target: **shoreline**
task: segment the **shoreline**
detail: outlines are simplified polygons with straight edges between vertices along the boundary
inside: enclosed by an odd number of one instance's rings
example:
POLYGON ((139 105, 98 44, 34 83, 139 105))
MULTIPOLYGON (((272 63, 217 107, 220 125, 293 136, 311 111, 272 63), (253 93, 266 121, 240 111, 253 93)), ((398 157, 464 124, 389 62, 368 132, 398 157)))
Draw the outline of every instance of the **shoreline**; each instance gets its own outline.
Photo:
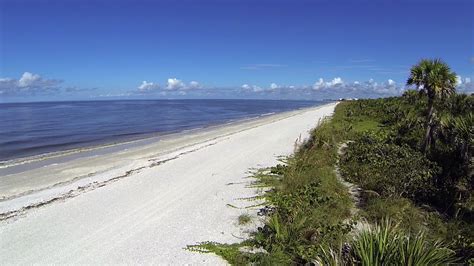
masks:
POLYGON ((318 105, 309 107, 304 107, 288 111, 278 112, 272 112, 253 116, 231 119, 226 121, 216 122, 211 122, 208 124, 200 127, 174 131, 164 132, 145 133, 129 139, 118 139, 114 141, 99 141, 95 144, 93 142, 80 147, 48 152, 0 161, 0 177, 21 172, 45 166, 49 164, 60 163, 64 163, 64 157, 72 156, 68 161, 87 156, 93 156, 106 154, 119 151, 125 149, 134 148, 154 143, 166 138, 178 136, 185 134, 192 134, 196 132, 216 129, 220 127, 256 120, 270 116, 294 112, 320 107, 334 102, 329 102, 318 105), (24 169, 20 166, 25 165, 33 164, 33 167, 24 169), (50 163, 41 164, 42 161, 47 161, 52 160, 50 163), (59 162, 53 160, 58 158, 59 162), (21 168, 17 170, 11 168, 21 168), (98 154, 94 153, 95 150, 98 154), (79 155, 77 157, 73 155, 79 155))
MULTIPOLYGON (((232 115, 217 116, 212 119, 202 119, 194 121, 183 121, 170 127, 166 124, 164 128, 158 125, 154 127, 146 127, 141 130, 135 131, 126 131, 108 132, 111 134, 87 138, 79 138, 74 142, 63 141, 53 145, 47 143, 42 145, 41 140, 37 143, 30 140, 30 144, 25 142, 24 146, 16 147, 10 147, 6 146, 6 151, 1 153, 0 164, 0 176, 3 176, 2 169, 17 165, 25 164, 53 157, 60 157, 65 155, 106 148, 128 143, 140 142, 147 139, 152 139, 167 135, 198 129, 211 127, 229 123, 237 122, 241 120, 254 119, 268 115, 268 113, 280 113, 322 105, 333 101, 322 100, 320 101, 309 101, 301 106, 294 105, 293 109, 286 107, 277 109, 269 107, 266 114, 263 110, 252 112, 244 112, 232 115)), ((61 137, 64 136, 75 137, 75 132, 70 132, 66 135, 57 135, 61 137)), ((67 104, 71 101, 53 102, 59 104, 67 104)), ((20 104, 42 104, 34 102, 35 103, 17 103, 20 104)), ((155 103, 157 100, 148 100, 155 103)), ((79 101, 78 103, 83 103, 84 101, 79 101)), ((95 101, 85 101, 85 103, 95 101)), ((295 101, 298 102, 306 102, 304 101, 295 101)), ((167 102, 167 100, 162 101, 167 102)))
MULTIPOLYGON (((252 170, 273 166, 279 162, 279 158, 292 154, 295 148, 323 118, 332 114, 337 102, 313 108, 274 115, 205 132, 190 134, 160 142, 137 150, 130 150, 66 163, 67 167, 62 170, 61 165, 47 167, 34 171, 34 176, 26 174, 20 184, 24 188, 30 181, 34 186, 38 180, 58 182, 50 173, 55 172, 69 178, 63 184, 16 198, 0 201, 1 211, 17 209, 0 221, 0 235, 10 241, 1 243, 0 254, 6 264, 28 264, 32 263, 49 264, 153 264, 198 264, 221 265, 226 263, 216 255, 191 252, 185 247, 208 240, 223 243, 235 243, 246 237, 262 222, 258 214, 259 207, 248 201, 261 193, 261 189, 252 186, 252 170), (252 218, 248 225, 239 225, 239 216, 244 214, 252 218), (94 174, 75 180, 69 179, 77 173, 88 173, 92 170, 94 174)), ((8 184, 2 181, 2 189, 8 184)))
POLYGON ((133 173, 171 159, 182 153, 200 149, 202 145, 206 146, 216 139, 223 138, 265 124, 271 123, 310 111, 320 109, 336 103, 330 103, 321 105, 268 115, 231 121, 224 124, 213 125, 208 127, 188 130, 175 133, 101 147, 83 151, 79 150, 63 156, 73 156, 61 162, 61 156, 52 157, 53 162, 46 159, 38 161, 44 165, 35 166, 35 161, 31 162, 34 167, 0 177, 2 181, 0 188, 0 221, 11 218, 23 213, 27 210, 58 200, 69 198, 85 192, 118 180, 133 173), (111 147, 111 151, 106 149, 111 147))

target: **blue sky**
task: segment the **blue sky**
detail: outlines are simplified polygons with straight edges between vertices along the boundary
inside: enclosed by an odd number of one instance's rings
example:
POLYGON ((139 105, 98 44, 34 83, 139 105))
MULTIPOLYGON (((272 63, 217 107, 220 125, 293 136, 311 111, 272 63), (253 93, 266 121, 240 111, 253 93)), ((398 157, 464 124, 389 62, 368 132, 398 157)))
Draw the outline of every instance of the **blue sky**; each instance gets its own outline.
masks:
POLYGON ((312 99, 356 96, 363 97, 377 97, 395 95, 402 91, 410 67, 421 58, 443 58, 460 76, 460 90, 471 91, 474 72, 474 0, 351 1, 230 1, 134 1, 106 0, 86 1, 0 0, 0 101, 57 100, 123 98, 291 98, 312 99))

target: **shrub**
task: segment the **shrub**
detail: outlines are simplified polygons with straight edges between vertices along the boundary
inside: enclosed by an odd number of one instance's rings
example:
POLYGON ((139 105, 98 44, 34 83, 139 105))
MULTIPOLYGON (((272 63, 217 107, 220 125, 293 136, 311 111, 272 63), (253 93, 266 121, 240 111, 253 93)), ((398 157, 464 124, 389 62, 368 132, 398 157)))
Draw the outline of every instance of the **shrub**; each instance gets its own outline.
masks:
POLYGON ((362 265, 441 265, 455 262, 454 256, 454 252, 441 242, 437 241, 428 241, 423 233, 415 234, 406 234, 399 230, 397 226, 387 220, 361 232, 357 235, 353 243, 353 255, 355 260, 362 265))
POLYGON ((437 173, 438 167, 430 161, 421 153, 412 149, 406 145, 401 146, 386 142, 383 136, 371 133, 366 133, 350 143, 340 161, 341 174, 350 181, 359 184, 363 189, 375 191, 384 197, 405 197, 413 199, 423 197, 429 194, 433 193, 433 187, 432 176, 437 173))
POLYGON ((426 223, 424 213, 409 200, 405 198, 372 198, 374 199, 369 199, 364 207, 362 214, 369 222, 374 223, 381 221, 386 217, 390 217, 392 221, 398 224, 408 232, 414 233, 415 232, 419 232, 424 229, 422 225, 426 223))

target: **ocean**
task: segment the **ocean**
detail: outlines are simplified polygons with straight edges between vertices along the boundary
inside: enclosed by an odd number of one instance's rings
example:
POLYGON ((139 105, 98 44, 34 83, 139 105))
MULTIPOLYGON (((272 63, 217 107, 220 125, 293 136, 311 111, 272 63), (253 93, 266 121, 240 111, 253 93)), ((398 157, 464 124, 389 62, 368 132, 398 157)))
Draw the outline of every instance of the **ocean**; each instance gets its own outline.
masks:
POLYGON ((321 105, 328 102, 318 101, 231 100, 123 100, 119 101, 88 101, 66 102, 12 103, 0 103, 0 166, 11 160, 87 147, 97 146, 140 139, 207 127, 270 114, 321 105))

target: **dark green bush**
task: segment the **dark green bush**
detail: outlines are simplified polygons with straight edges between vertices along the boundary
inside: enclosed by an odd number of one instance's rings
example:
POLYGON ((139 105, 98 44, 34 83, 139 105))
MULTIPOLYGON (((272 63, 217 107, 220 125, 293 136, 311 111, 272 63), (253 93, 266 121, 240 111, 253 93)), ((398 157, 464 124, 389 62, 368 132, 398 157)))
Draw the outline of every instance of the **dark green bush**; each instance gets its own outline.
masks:
POLYGON ((439 170, 437 166, 426 158, 423 154, 413 149, 406 145, 400 146, 395 144, 387 143, 382 135, 376 134, 366 133, 348 144, 344 154, 341 156, 340 165, 342 175, 351 182, 359 184, 363 189, 375 191, 384 197, 404 197, 414 199, 425 197, 434 192, 432 178, 439 170))

